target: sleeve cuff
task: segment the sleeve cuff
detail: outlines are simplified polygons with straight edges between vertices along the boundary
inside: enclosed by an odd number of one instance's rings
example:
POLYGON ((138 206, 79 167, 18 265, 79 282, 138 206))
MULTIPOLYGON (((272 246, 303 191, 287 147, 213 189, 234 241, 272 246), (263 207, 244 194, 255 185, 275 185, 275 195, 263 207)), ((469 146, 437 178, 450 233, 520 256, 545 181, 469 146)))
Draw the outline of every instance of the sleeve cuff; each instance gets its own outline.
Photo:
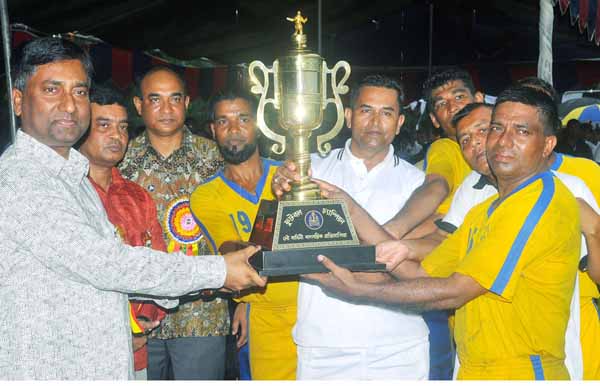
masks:
POLYGON ((434 223, 441 230, 451 234, 455 232, 458 228, 452 224, 448 222, 443 221, 443 219, 436 219, 434 223))

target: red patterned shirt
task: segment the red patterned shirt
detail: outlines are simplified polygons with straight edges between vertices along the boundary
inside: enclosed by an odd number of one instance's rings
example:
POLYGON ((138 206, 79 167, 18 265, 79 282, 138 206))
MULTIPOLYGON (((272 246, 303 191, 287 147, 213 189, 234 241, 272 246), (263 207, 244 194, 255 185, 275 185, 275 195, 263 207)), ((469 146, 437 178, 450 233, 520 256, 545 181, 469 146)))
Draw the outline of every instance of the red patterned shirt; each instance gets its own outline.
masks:
MULTIPOLYGON (((155 203, 147 192, 139 185, 123 178, 117 168, 112 168, 112 181, 106 192, 92 178, 88 178, 98 194, 107 214, 109 220, 116 228, 124 242, 129 245, 150 247, 157 250, 166 251, 162 229, 158 221, 155 203)), ((133 310, 137 316, 143 316, 151 320, 160 320, 164 318, 165 314, 163 310, 152 303, 140 302, 131 302, 133 310)), ((134 352, 134 364, 136 372, 147 367, 147 347, 145 346, 134 352)))

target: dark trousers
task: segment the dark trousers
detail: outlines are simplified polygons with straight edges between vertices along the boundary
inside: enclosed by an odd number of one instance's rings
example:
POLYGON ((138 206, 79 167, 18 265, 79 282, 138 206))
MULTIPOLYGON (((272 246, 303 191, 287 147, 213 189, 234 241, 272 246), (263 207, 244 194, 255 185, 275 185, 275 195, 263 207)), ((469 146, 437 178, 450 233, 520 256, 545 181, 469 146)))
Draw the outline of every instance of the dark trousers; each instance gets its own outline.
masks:
POLYGON ((432 311, 423 313, 423 317, 430 330, 429 340, 430 362, 430 367, 429 380, 452 380, 454 365, 455 351, 448 325, 448 313, 445 311, 432 311))
POLYGON ((189 337, 169 339, 148 339, 148 380, 223 380, 225 373, 225 358, 226 336, 210 336, 208 337, 189 337))

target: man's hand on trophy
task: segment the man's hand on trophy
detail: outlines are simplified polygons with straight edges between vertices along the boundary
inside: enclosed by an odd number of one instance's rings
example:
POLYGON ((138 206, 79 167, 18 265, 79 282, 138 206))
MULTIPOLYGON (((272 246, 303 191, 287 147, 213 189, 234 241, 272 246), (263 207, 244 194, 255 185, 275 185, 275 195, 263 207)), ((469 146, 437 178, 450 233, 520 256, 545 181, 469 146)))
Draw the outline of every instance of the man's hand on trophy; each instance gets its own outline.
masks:
POLYGON ((305 280, 316 283, 326 290, 336 294, 356 298, 364 297, 370 290, 372 285, 378 285, 397 281, 386 272, 352 272, 344 267, 340 267, 331 260, 320 254, 317 258, 330 272, 326 273, 321 273, 305 274, 301 276, 305 280))
MULTIPOLYGON (((297 171, 297 167, 295 163, 290 160, 286 160, 282 166, 278 167, 272 180, 272 191, 278 199, 281 199, 283 195, 291 190, 291 181, 299 182, 301 179, 300 175, 297 171)), ((311 172, 309 169, 309 176, 311 172)))
POLYGON ((390 272, 394 271, 397 267, 409 257, 409 248, 403 241, 391 240, 379 243, 376 247, 376 261, 380 263, 386 264, 386 269, 390 272))
POLYGON ((253 287, 263 287, 266 285, 267 279, 258 275, 257 271, 249 264, 248 259, 260 250, 260 246, 249 246, 249 247, 223 255, 226 265, 227 271, 224 288, 236 293, 242 290, 253 287))
POLYGON ((331 272, 325 273, 319 273, 307 274, 300 276, 304 279, 317 284, 331 292, 349 297, 358 297, 362 295, 362 283, 356 278, 354 273, 347 269, 339 266, 323 255, 319 255, 318 260, 331 272))

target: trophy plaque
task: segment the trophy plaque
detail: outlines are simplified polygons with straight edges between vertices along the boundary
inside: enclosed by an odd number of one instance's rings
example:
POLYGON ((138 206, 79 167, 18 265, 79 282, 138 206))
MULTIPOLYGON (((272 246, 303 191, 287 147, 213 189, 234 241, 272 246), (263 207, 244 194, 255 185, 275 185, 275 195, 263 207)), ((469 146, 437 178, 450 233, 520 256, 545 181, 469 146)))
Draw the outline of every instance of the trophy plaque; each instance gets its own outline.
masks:
POLYGON ((326 255, 337 264, 355 271, 384 271, 386 266, 375 262, 375 246, 361 246, 343 200, 322 199, 319 187, 310 180, 309 173, 311 160, 309 142, 312 132, 322 126, 325 107, 334 104, 337 118, 331 130, 316 136, 317 151, 324 157, 331 149, 330 141, 341 131, 344 121, 343 107, 340 96, 349 90, 345 83, 350 74, 350 64, 341 60, 330 70, 321 56, 307 49, 307 38, 303 31, 303 24, 308 21, 299 11, 295 17, 286 19, 294 23, 295 31, 291 37, 293 48, 285 55, 276 59, 271 68, 267 68, 261 61, 253 61, 249 67, 252 93, 260 95, 257 114, 257 126, 265 136, 274 142, 270 150, 277 154, 282 154, 288 150, 287 157, 295 163, 302 180, 292 183, 292 189, 279 201, 261 200, 249 241, 262 246, 262 250, 250 259, 251 264, 264 276, 281 276, 328 271, 316 260, 319 254, 326 255), (283 132, 279 133, 268 126, 265 119, 265 107, 271 103, 277 114, 277 123, 283 132), (329 78, 332 96, 328 98, 329 78), (338 80, 339 70, 344 70, 343 76, 338 80), (268 80, 272 74, 273 84, 268 80), (262 75, 259 80, 257 72, 262 75))

